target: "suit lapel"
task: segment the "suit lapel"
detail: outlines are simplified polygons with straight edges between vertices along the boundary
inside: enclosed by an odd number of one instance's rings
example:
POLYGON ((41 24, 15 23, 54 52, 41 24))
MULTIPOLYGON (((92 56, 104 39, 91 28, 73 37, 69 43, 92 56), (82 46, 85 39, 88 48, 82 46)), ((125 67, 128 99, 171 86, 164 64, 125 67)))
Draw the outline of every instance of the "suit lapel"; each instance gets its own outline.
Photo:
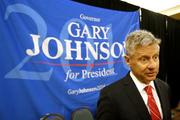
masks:
MULTIPOLYGON (((157 92, 157 93, 159 97, 160 101, 163 114, 164 115, 162 116, 167 116, 165 110, 167 109, 166 104, 167 102, 166 101, 167 97, 166 99, 163 91, 163 90, 160 85, 157 79, 156 81, 155 79, 155 83, 154 81, 155 85, 156 88, 157 92)), ((166 119, 164 117, 162 118, 166 119)))
POLYGON ((124 84, 125 89, 129 98, 132 102, 134 106, 136 112, 137 111, 139 115, 139 117, 140 115, 143 120, 149 120, 151 119, 147 108, 143 100, 143 99, 140 94, 131 77, 129 76, 131 75, 127 75, 126 79, 125 77, 126 81, 125 79, 126 82, 124 84))

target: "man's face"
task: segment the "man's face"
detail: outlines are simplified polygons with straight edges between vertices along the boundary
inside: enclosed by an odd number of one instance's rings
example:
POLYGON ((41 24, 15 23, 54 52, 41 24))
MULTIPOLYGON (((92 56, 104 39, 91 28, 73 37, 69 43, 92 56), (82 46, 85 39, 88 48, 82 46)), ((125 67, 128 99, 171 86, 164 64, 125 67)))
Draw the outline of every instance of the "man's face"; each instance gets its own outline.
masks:
POLYGON ((152 44, 152 45, 140 47, 137 47, 131 56, 126 56, 125 58, 127 63, 131 69, 133 73, 137 78, 137 79, 146 84, 148 84, 150 81, 155 80, 159 70, 159 45, 155 44, 152 44))

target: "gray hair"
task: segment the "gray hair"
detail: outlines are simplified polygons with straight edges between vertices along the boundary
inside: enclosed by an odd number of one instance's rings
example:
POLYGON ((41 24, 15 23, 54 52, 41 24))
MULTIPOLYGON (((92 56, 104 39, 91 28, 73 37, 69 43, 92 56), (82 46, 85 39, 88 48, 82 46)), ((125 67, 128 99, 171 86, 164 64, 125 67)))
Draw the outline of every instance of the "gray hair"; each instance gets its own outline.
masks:
POLYGON ((133 32, 128 35, 125 41, 126 54, 128 55, 132 55, 134 50, 139 46, 146 46, 154 44, 156 44, 160 45, 161 41, 161 40, 155 37, 152 33, 145 30, 137 30, 133 32))

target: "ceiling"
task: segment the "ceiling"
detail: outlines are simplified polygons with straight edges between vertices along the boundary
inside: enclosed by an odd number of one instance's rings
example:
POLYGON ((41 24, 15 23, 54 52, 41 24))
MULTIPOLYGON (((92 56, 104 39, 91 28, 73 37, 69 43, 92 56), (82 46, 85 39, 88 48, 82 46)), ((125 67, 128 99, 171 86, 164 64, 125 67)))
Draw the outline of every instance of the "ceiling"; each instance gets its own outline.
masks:
POLYGON ((122 1, 135 5, 148 10, 159 13, 166 15, 175 19, 180 20, 180 0, 148 0, 150 1, 144 0, 122 0, 122 1))
POLYGON ((175 19, 180 20, 180 5, 176 5, 178 6, 175 6, 160 12, 161 13, 171 17, 175 19))

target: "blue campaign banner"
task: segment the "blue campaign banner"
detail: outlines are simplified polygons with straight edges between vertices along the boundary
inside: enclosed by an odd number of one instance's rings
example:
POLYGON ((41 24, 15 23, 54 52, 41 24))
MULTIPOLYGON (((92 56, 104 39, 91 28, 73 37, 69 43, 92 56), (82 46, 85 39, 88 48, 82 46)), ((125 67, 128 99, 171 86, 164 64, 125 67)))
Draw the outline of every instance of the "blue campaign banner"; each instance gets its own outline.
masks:
POLYGON ((47 0, 38 0, 34 1, 22 0, 1 0, 0 3, 0 120, 39 120, 45 113, 59 113, 67 120, 71 119, 72 113, 77 109, 84 107, 88 108, 95 116, 96 105, 100 90, 104 87, 118 80, 127 74, 129 69, 124 62, 123 56, 125 51, 124 48, 124 39, 129 32, 139 29, 139 15, 138 11, 130 12, 112 10, 90 6, 66 0, 55 0, 51 1, 47 0))

